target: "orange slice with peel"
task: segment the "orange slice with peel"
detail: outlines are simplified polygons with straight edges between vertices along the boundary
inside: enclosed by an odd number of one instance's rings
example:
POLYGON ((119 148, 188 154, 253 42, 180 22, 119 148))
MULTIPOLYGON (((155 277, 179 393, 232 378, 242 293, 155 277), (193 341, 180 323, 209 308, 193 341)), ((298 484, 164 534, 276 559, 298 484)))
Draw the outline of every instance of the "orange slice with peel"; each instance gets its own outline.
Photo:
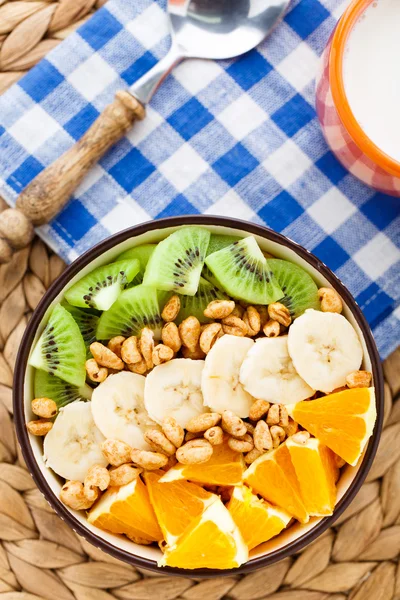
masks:
POLYGON ((310 438, 302 442, 297 434, 288 439, 286 443, 295 472, 299 483, 301 496, 307 511, 311 516, 326 516, 332 514, 335 506, 337 493, 335 482, 338 473, 338 469, 336 465, 334 454, 330 449, 315 438, 310 438))
POLYGON ((125 534, 133 538, 142 538, 148 541, 159 541, 163 539, 163 535, 157 521, 156 516, 152 507, 147 489, 140 477, 128 484, 120 487, 112 487, 108 489, 90 511, 88 514, 88 522, 95 526, 113 533, 125 534))
POLYGON ((308 522, 309 516, 301 498, 299 483, 291 461, 290 455, 286 444, 283 444, 276 449, 266 453, 253 462, 245 472, 243 478, 244 482, 248 484, 252 490, 273 504, 283 509, 302 523, 308 522))
POLYGON ((191 523, 201 516, 205 509, 214 502, 218 500, 218 496, 207 491, 198 485, 184 480, 173 481, 169 483, 160 483, 159 480, 165 473, 162 471, 151 471, 145 473, 144 477, 149 494, 151 503, 153 507, 165 539, 168 545, 175 543, 176 539, 189 527, 191 523))
POLYGON ((354 388, 335 393, 313 400, 300 402, 296 404, 286 406, 291 417, 314 436, 348 463, 352 465, 356 465, 372 433, 376 419, 376 406, 374 388, 354 388))
POLYGON ((178 464, 173 467, 162 477, 161 482, 168 482, 183 479, 210 485, 231 486, 241 484, 244 467, 243 459, 241 454, 231 450, 225 441, 223 444, 214 446, 211 458, 206 463, 188 465, 178 464))
POLYGON ((285 511, 272 506, 252 493, 248 487, 244 486, 236 486, 233 491, 232 496, 227 507, 242 535, 245 542, 250 550, 262 543, 267 541, 280 533, 288 524, 292 517, 285 511))
POLYGON ((248 549, 231 515, 220 499, 209 506, 203 513, 172 546, 166 548, 164 555, 159 562, 159 566, 168 566, 189 569, 205 568, 222 569, 236 568, 248 560, 248 549))

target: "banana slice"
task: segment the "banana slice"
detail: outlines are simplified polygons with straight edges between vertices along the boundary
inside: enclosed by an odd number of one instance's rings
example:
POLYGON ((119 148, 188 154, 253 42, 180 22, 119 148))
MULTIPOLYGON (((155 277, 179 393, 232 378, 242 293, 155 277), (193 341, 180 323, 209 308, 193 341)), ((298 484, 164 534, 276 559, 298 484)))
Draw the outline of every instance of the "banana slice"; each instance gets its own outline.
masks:
POLYGON ((207 411, 203 404, 203 397, 201 389, 201 376, 204 366, 204 360, 180 359, 173 359, 154 368, 146 377, 144 396, 146 408, 151 418, 158 423, 162 423, 165 417, 172 416, 184 429, 191 418, 207 411))
POLYGON ((133 447, 139 449, 149 450, 150 448, 143 436, 144 432, 155 424, 149 416, 144 405, 144 396, 145 376, 124 371, 110 376, 93 391, 91 404, 93 417, 98 428, 106 438, 117 439, 123 441, 133 447))
POLYGON ((239 374, 242 363, 249 350, 255 345, 253 339, 224 334, 214 345, 206 357, 205 366, 202 377, 202 390, 205 404, 213 411, 221 413, 225 410, 230 410, 242 418, 248 417, 250 408, 255 399, 243 387, 239 379, 239 374))
POLYGON ((62 477, 68 480, 75 480, 83 482, 88 470, 95 465, 107 466, 107 461, 101 451, 101 444, 105 438, 96 426, 92 416, 91 407, 91 402, 78 401, 61 408, 52 428, 44 440, 44 457, 46 466, 62 477))
POLYGON ((346 384, 346 375, 360 368, 363 356, 362 346, 355 330, 349 321, 343 316, 337 313, 324 312, 308 309, 303 315, 296 319, 289 329, 288 340, 288 349, 294 365, 300 376, 315 389, 327 393, 346 384))
POLYGON ((264 338, 258 339, 248 353, 240 369, 240 380, 244 387, 254 398, 266 400, 271 403, 279 403, 284 404, 295 403, 310 397, 314 394, 314 390, 302 379, 296 371, 288 352, 288 335, 274 338, 264 338))

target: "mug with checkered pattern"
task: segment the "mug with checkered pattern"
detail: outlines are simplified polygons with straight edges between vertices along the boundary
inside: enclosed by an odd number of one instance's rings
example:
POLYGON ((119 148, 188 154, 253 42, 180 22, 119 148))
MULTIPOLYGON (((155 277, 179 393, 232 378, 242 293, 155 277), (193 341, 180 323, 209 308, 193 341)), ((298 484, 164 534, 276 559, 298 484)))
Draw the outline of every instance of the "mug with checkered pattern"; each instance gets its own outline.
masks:
MULTIPOLYGON (((349 102, 345 87, 344 66, 345 55, 350 35, 358 22, 368 8, 377 5, 376 0, 353 0, 343 14, 330 38, 321 60, 319 72, 317 76, 316 97, 316 109, 323 132, 329 146, 340 162, 356 177, 371 187, 381 192, 395 196, 400 197, 400 163, 384 151, 370 139, 355 116, 349 102)), ((378 34, 383 35, 379 30, 378 34)))

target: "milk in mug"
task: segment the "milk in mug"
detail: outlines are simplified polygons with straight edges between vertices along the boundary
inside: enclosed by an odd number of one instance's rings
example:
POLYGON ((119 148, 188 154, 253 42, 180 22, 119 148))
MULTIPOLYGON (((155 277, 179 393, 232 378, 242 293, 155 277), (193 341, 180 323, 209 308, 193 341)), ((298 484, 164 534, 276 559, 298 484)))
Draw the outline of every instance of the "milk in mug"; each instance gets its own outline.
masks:
POLYGON ((348 38, 345 49, 343 63, 343 77, 345 93, 354 116, 370 140, 391 158, 400 162, 400 0, 374 0, 359 17, 348 38))

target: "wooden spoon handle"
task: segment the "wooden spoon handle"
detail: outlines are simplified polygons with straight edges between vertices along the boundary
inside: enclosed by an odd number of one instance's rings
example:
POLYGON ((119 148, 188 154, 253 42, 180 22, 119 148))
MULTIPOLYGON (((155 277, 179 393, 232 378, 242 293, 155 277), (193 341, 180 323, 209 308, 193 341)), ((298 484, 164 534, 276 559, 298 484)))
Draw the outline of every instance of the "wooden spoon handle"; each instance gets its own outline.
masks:
POLYGON ((16 204, 16 209, 7 210, 0 214, 0 262, 7 262, 11 259, 14 249, 23 247, 29 243, 33 236, 33 227, 49 222, 57 215, 67 202, 74 191, 91 168, 131 127, 136 119, 142 119, 145 115, 145 110, 142 104, 126 91, 120 91, 116 93, 114 102, 106 107, 102 113, 79 141, 51 165, 42 171, 23 191, 18 198, 16 204), (10 217, 16 223, 23 225, 24 235, 16 234, 8 235, 10 217))

